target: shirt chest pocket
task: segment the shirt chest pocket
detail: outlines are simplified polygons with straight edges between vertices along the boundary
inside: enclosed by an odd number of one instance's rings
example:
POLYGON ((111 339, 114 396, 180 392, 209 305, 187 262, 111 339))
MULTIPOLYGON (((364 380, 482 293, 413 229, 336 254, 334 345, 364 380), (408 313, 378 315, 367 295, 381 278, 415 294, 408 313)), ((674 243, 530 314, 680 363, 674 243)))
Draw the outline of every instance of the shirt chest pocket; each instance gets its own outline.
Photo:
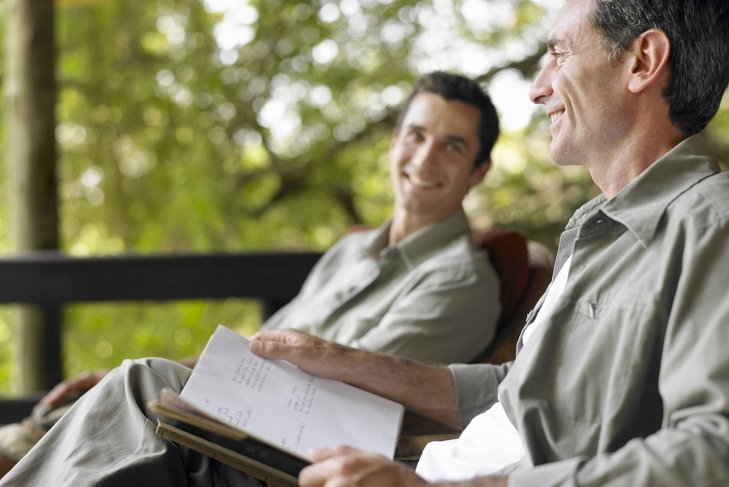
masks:
POLYGON ((622 297, 605 302, 583 300, 575 302, 563 323, 565 327, 554 327, 558 336, 554 349, 557 364, 552 383, 545 392, 549 395, 556 415, 568 421, 598 423, 626 408, 626 393, 631 386, 640 382, 636 376, 645 373, 637 365, 641 357, 653 343, 653 327, 645 320, 655 314, 646 312, 647 304, 632 297, 622 297))

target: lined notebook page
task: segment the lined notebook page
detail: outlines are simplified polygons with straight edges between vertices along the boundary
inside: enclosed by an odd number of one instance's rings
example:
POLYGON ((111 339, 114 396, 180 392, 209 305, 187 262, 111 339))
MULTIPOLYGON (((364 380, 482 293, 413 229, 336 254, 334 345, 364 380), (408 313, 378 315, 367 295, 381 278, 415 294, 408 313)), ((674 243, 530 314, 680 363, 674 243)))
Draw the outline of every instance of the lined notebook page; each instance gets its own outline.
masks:
POLYGON ((263 359, 251 353, 248 339, 219 324, 209 341, 180 397, 213 417, 237 427, 252 436, 308 460, 309 449, 345 445, 381 454, 389 458, 393 457, 404 409, 400 404, 340 382, 313 376, 286 362, 263 359))

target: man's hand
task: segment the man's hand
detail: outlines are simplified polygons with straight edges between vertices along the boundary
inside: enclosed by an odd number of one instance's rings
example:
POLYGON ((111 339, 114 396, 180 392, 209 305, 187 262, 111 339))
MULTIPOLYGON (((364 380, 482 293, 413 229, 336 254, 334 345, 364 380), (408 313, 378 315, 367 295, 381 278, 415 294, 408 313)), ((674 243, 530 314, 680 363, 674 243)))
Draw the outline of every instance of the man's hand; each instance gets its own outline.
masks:
POLYGON ((389 460, 381 456, 364 452, 347 447, 336 447, 338 448, 317 450, 312 454, 312 458, 316 463, 302 470, 299 477, 299 486, 304 487, 415 487, 428 485, 409 467, 389 460))
POLYGON ((457 407, 452 375, 447 367, 431 366, 383 354, 347 347, 326 341, 299 331, 291 330, 271 330, 258 332, 250 341, 250 348, 253 353, 266 358, 287 360, 307 372, 318 376, 342 381, 398 402, 411 411, 441 423, 455 430, 461 428, 459 411, 457 407))
POLYGON ((414 470, 403 464, 391 461, 381 456, 364 452, 347 447, 336 447, 338 448, 316 450, 312 454, 312 460, 316 463, 302 470, 299 476, 299 486, 304 487, 421 487, 438 485, 444 487, 507 487, 507 477, 485 477, 459 482, 450 482, 434 484, 428 483, 415 474, 414 470))
POLYGON ((270 359, 282 359, 290 362, 307 372, 318 376, 346 380, 347 376, 346 371, 348 365, 353 365, 347 359, 348 354, 356 353, 356 350, 326 341, 309 334, 294 330, 272 330, 257 333, 250 339, 250 349, 255 354, 270 359))
POLYGON ((101 371, 85 372, 74 378, 62 382, 57 385, 40 400, 41 404, 51 409, 60 406, 77 398, 97 384, 109 371, 105 370, 101 371))

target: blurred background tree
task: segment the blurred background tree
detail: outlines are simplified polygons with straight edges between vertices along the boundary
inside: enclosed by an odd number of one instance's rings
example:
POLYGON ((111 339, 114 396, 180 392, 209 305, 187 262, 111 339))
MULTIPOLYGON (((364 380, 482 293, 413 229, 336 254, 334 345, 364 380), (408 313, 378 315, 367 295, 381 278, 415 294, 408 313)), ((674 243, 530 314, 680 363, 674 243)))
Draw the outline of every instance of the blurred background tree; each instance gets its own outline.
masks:
MULTIPOLYGON (((120 0, 57 0, 57 128, 61 250, 76 256, 129 253, 192 252, 306 248, 324 250, 354 224, 378 225, 388 217, 391 206, 387 154, 394 114, 419 75, 438 68, 475 76, 489 89, 502 117, 504 133, 495 150, 493 168, 485 183, 465 201, 475 227, 511 227, 553 247, 571 211, 597 192, 582 168, 559 168, 548 161, 548 132, 543 114, 530 108, 525 89, 538 66, 550 20, 562 0, 185 0, 130 2, 120 0)), ((247 334, 255 330, 260 320, 256 306, 241 299, 222 302, 194 302, 157 305, 76 305, 66 308, 63 334, 66 376, 85 369, 114 367, 125 357, 152 355, 179 357, 198 353, 217 322, 223 322, 247 334)), ((0 316, 0 393, 10 390, 11 328, 6 310, 0 316)), ((725 162, 729 159, 727 99, 707 135, 725 162)), ((0 199, 0 249, 8 252, 8 207, 0 199)), ((0 2, 0 29, 4 29, 4 4, 0 2)))

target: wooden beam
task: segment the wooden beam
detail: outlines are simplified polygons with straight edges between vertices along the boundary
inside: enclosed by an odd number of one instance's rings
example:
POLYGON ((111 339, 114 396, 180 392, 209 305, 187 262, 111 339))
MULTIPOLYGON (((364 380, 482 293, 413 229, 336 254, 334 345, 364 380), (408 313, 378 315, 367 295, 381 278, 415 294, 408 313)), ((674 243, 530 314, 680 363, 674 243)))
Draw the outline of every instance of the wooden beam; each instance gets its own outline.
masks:
MULTIPOLYGON (((56 122, 55 115, 56 95, 55 64, 56 60, 54 6, 53 0, 6 0, 5 76, 3 80, 5 111, 7 178, 7 192, 10 211, 9 220, 11 250, 16 251, 58 249, 58 209, 56 163, 57 152, 55 136, 56 122)), ((44 354, 44 343, 48 341, 49 330, 45 329, 41 310, 30 308, 18 308, 13 315, 13 338, 16 349, 15 367, 18 373, 15 379, 21 391, 35 391, 44 386, 44 371, 50 369, 47 361, 56 359, 44 354)))
POLYGON ((72 302, 160 300, 213 299, 232 297, 247 297, 269 300, 287 300, 296 295, 308 273, 321 254, 317 252, 259 252, 232 254, 194 254, 184 255, 100 257, 78 258, 64 256, 56 252, 34 252, 0 259, 0 303, 57 304, 72 302))

